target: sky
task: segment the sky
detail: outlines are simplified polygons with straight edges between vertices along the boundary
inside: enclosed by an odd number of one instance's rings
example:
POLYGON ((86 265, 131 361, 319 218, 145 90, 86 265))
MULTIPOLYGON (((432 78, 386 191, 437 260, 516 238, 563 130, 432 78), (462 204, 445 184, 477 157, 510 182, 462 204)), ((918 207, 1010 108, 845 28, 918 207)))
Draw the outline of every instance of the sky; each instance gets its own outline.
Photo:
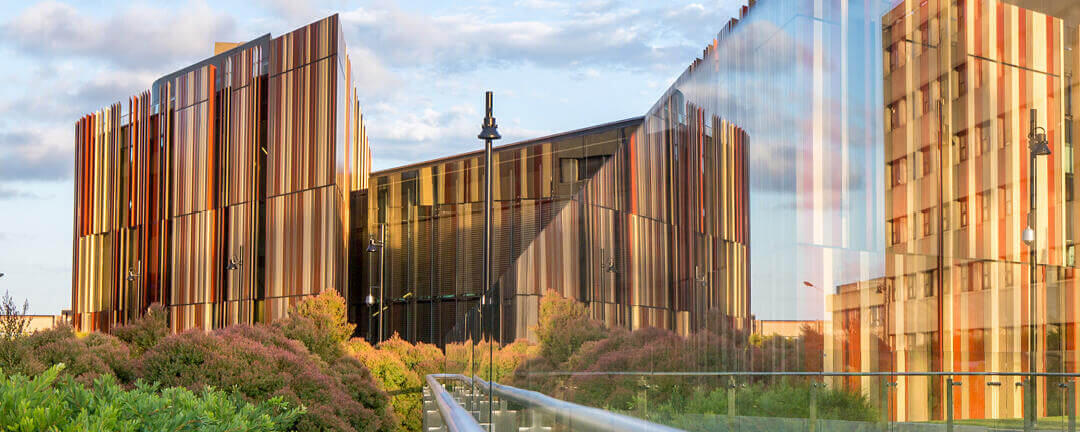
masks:
POLYGON ((329 15, 339 12, 377 170, 478 149, 484 90, 495 92, 495 113, 505 143, 642 115, 738 10, 742 0, 686 2, 597 0, 575 1, 543 0, 475 1, 453 6, 438 1, 394 2, 299 1, 275 0, 251 3, 224 1, 143 2, 142 1, 6 2, 0 5, 0 83, 0 256, 0 291, 8 291, 17 301, 28 300, 32 314, 53 314, 70 307, 72 246, 72 176, 74 123, 79 117, 148 89, 156 78, 211 56, 214 41, 244 42, 270 32, 275 37, 329 15))

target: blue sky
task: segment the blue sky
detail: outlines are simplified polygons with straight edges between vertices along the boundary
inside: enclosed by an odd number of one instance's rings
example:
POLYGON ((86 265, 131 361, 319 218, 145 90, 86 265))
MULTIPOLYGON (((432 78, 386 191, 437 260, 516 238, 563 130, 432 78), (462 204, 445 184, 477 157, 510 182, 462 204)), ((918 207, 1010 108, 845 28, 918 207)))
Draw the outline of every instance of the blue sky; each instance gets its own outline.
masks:
POLYGON ((444 2, 270 1, 258 3, 189 1, 185 2, 110 1, 9 3, 0 6, 0 56, 6 60, 0 74, 0 188, 0 273, 0 291, 7 290, 18 299, 28 299, 33 313, 53 314, 69 306, 71 285, 73 125, 77 117, 147 89, 155 78, 210 56, 214 41, 245 41, 269 32, 276 36, 332 13, 340 13, 372 146, 375 170, 477 149, 483 90, 496 92, 495 112, 505 143, 644 114, 678 74, 699 54, 742 3, 735 0, 682 2, 596 0, 580 2, 551 0, 481 1, 449 6, 444 2))

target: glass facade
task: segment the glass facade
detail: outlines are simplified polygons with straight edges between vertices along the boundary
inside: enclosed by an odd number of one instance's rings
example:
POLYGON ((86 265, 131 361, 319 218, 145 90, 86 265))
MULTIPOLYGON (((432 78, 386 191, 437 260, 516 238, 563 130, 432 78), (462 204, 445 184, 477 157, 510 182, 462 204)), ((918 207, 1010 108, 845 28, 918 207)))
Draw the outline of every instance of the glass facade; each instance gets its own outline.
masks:
MULTIPOLYGON (((105 328, 123 322, 154 301, 168 304, 175 329, 272 319, 297 298, 332 287, 344 293, 359 335, 381 340, 392 336, 444 346, 449 363, 496 365, 496 351, 549 336, 540 316, 545 295, 570 299, 610 332, 601 341, 588 324, 557 329, 588 355, 554 361, 523 361, 498 379, 565 399, 649 415, 650 397, 662 400, 682 389, 748 391, 784 382, 730 375, 726 372, 821 372, 813 383, 863 396, 883 419, 899 421, 1021 417, 1025 390, 1018 375, 872 376, 842 373, 965 373, 1078 372, 1077 209, 1073 138, 1080 4, 1042 0, 759 0, 742 9, 642 117, 498 147, 493 152, 493 287, 481 287, 485 158, 481 151, 372 173, 367 144, 335 17, 274 40, 264 37, 163 79, 150 91, 83 119, 76 127, 75 319, 82 329, 105 328), (1052 152, 1032 159, 1029 147, 1037 127, 1052 152), (256 264, 227 271, 233 260, 256 264)), ((1065 379, 1043 376, 1035 386, 1040 417, 1066 413, 1065 379)))
POLYGON ((277 38, 266 35, 156 80, 151 90, 129 99, 126 109, 119 103, 83 118, 76 125, 73 303, 74 324, 80 331, 107 330, 139 315, 155 302, 166 307, 174 331, 273 320, 301 297, 333 288, 347 294, 348 227, 351 191, 366 189, 370 156, 336 14, 277 38))

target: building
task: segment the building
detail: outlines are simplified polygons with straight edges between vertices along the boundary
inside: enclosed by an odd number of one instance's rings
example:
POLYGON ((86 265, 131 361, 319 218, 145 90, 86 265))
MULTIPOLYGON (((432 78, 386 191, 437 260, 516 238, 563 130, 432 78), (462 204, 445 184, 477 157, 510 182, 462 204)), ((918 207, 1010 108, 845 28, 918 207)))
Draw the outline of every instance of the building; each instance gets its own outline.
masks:
MULTIPOLYGON (((835 370, 1018 372, 1031 371, 1076 372, 1077 321, 1080 304, 1076 275, 1077 209, 1073 138, 1076 44, 1080 28, 1060 18, 1024 8, 1044 6, 1039 2, 961 1, 902 2, 882 17, 886 249, 883 276, 839 285, 829 307, 840 353, 830 365, 835 370), (1036 186, 1036 284, 1030 284, 1029 250, 1020 237, 1028 223, 1031 182, 1036 186), (1037 158, 1034 173, 1029 168, 1028 136, 1032 123, 1045 129, 1052 155, 1037 158), (1029 364, 1028 325, 1036 325, 1038 364, 1029 364), (1036 316, 1029 314, 1031 289, 1036 292, 1036 316)), ((1023 393, 1015 390, 1019 377, 960 377, 954 409, 957 418, 994 418, 1021 417, 1023 393)), ((902 421, 944 418, 944 380, 921 377, 898 378, 891 416, 902 421)), ((1038 379, 1039 415, 1063 415, 1063 402, 1055 379, 1038 379)))
POLYGON ((351 192, 365 189, 371 160, 338 19, 335 15, 275 38, 268 34, 239 45, 219 44, 216 55, 156 80, 149 90, 82 118, 75 125, 75 181, 72 306, 74 326, 81 331, 107 330, 141 315, 152 302, 166 306, 174 332, 192 328, 208 329, 234 323, 267 322, 286 313, 290 305, 305 296, 332 289, 348 294, 348 233, 351 192))
MULTIPOLYGON (((707 314, 714 311, 742 328, 749 324, 746 154, 747 136, 740 128, 715 116, 706 104, 672 90, 645 116, 499 147, 494 150, 493 272, 499 308, 486 311, 497 314, 499 341, 531 337, 539 310, 539 298, 549 289, 587 304, 592 316, 612 326, 635 328, 650 326, 674 329, 684 334, 704 326, 707 314)), ((466 325, 479 325, 482 263, 484 158, 482 152, 476 152, 372 173, 366 227, 353 226, 359 236, 380 239, 386 230, 386 263, 378 263, 378 253, 355 257, 354 265, 366 270, 352 281, 354 293, 366 286, 377 299, 380 294, 378 271, 385 271, 383 337, 398 331, 405 339, 439 344, 467 339, 466 325)), ((379 309, 356 302, 349 308, 357 315, 374 314, 379 309)), ((367 334, 369 324, 360 319, 361 332, 367 334)))

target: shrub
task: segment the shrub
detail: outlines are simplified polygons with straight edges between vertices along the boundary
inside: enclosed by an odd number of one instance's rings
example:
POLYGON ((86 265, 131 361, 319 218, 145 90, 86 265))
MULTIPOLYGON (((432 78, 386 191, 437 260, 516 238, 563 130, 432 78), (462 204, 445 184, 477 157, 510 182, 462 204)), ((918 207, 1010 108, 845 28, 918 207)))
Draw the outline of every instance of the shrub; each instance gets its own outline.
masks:
MULTIPOLYGON (((414 370, 409 368, 395 350, 372 347, 367 341, 354 337, 346 346, 346 351, 365 365, 383 390, 389 392, 416 389, 423 385, 423 378, 414 370)), ((394 412, 399 413, 399 422, 396 429, 401 430, 415 431, 421 429, 422 403, 422 395, 418 392, 396 394, 391 400, 394 412)))
POLYGON ((568 299, 554 291, 548 290, 542 298, 540 304, 539 319, 535 331, 541 346, 541 354, 555 364, 559 365, 568 360, 585 342, 602 339, 608 334, 603 326, 597 321, 589 318, 587 309, 583 304, 572 299, 568 299))
POLYGON ((147 430, 196 431, 286 431, 291 429, 302 408, 290 405, 278 397, 252 404, 220 391, 208 388, 197 394, 182 388, 162 388, 138 382, 132 390, 126 391, 109 374, 98 377, 90 388, 70 379, 58 378, 64 364, 51 367, 33 379, 20 375, 7 375, 0 373, 0 422, 6 430, 18 431, 147 430))
POLYGON ((307 410, 297 421, 296 430, 376 430, 392 424, 392 414, 387 411, 384 402, 366 406, 361 401, 374 401, 385 396, 370 382, 366 385, 359 382, 370 377, 351 377, 346 385, 330 365, 309 352, 301 343, 286 338, 277 327, 269 325, 236 325, 211 333, 192 331, 167 337, 145 352, 139 360, 138 378, 168 386, 182 386, 191 389, 214 387, 233 389, 251 400, 262 400, 272 397, 281 397, 292 404, 305 406, 307 410))
POLYGON ((395 332, 392 337, 378 344, 378 349, 392 352, 402 360, 409 369, 414 371, 422 378, 429 374, 442 372, 445 361, 445 356, 437 346, 421 342, 414 345, 404 340, 395 332))
POLYGON ((281 328, 285 336, 301 341, 309 351, 317 355, 324 360, 331 361, 342 355, 342 344, 347 341, 353 333, 355 326, 347 322, 345 313, 346 307, 344 299, 334 290, 327 290, 316 296, 308 298, 297 304, 286 318, 278 321, 276 325, 281 328))
POLYGON ((93 333, 83 338, 77 338, 70 326, 58 326, 51 329, 40 331, 14 342, 13 348, 21 354, 15 362, 5 362, 5 370, 30 376, 44 372, 50 365, 65 363, 64 374, 73 377, 80 382, 88 384, 101 375, 112 375, 125 382, 131 379, 133 374, 129 350, 120 340, 107 334, 93 333))
POLYGON ((155 345, 159 341, 169 335, 168 313, 161 304, 156 303, 151 305, 146 314, 131 323, 120 326, 112 330, 112 334, 128 345, 136 355, 140 354, 155 345))

